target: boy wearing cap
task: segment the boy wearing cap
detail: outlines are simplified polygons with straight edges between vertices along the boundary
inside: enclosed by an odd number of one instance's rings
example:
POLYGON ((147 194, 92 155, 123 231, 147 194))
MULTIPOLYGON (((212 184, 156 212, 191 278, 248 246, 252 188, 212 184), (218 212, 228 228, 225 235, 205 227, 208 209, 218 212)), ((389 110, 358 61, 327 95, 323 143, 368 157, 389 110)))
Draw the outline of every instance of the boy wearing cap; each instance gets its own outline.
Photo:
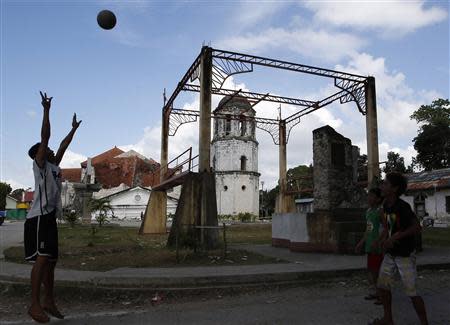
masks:
POLYGON ((36 322, 45 323, 50 321, 45 311, 57 318, 64 318, 57 308, 53 297, 54 272, 58 256, 58 236, 56 220, 56 213, 61 210, 61 172, 59 165, 65 152, 72 140, 75 133, 81 122, 76 120, 76 113, 73 117, 71 130, 61 143, 56 155, 48 146, 50 135, 50 126, 49 113, 53 96, 48 98, 46 93, 40 92, 43 109, 43 119, 41 131, 41 142, 37 143, 30 148, 28 153, 33 162, 33 170, 35 182, 35 188, 32 206, 28 212, 24 226, 25 260, 34 263, 31 273, 32 301, 28 313, 36 322), (40 289, 42 283, 45 289, 44 302, 40 304, 40 289))

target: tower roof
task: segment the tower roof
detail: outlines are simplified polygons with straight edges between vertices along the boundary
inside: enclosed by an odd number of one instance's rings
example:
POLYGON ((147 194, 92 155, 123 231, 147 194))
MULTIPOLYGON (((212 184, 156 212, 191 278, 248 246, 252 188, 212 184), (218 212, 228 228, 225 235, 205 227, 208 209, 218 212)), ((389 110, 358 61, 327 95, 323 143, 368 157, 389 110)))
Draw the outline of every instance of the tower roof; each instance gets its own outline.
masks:
POLYGON ((254 114, 254 111, 251 104, 247 98, 243 97, 236 96, 232 97, 230 96, 226 96, 222 98, 214 112, 217 112, 223 109, 236 106, 247 111, 253 112, 254 114))

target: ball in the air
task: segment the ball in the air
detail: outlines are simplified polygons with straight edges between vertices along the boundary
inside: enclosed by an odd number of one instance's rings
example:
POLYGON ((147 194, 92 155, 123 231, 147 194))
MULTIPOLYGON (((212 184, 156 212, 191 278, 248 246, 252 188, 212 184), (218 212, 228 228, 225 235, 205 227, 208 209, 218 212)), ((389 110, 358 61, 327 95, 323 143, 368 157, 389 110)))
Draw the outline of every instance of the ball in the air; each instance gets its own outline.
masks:
POLYGON ((102 28, 106 30, 109 30, 115 27, 116 23, 117 22, 116 17, 112 11, 107 10, 103 10, 98 13, 97 18, 98 25, 102 28))

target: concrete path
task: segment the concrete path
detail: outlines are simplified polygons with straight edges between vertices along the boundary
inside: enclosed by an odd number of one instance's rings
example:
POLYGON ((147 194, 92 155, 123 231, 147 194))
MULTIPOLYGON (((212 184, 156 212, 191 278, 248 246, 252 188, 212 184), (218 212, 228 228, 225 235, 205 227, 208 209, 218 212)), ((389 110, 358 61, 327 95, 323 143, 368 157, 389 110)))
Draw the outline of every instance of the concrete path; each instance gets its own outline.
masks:
POLYGON ((4 258, 3 252, 7 247, 14 246, 23 245, 23 227, 24 221, 12 221, 6 220, 0 227, 0 260, 4 258))

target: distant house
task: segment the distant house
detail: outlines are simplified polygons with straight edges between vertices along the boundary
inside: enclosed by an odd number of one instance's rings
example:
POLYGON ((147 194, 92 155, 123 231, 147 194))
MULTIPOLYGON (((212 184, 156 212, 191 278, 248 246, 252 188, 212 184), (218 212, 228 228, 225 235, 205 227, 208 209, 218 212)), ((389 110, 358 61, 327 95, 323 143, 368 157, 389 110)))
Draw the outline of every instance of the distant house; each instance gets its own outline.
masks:
POLYGON ((12 210, 17 208, 17 206, 18 200, 11 196, 7 195, 6 200, 6 210, 12 210))
POLYGON ((313 206, 314 198, 305 198, 303 199, 295 199, 296 211, 299 212, 305 212, 309 213, 314 211, 313 206))
MULTIPOLYGON (((100 191, 93 196, 96 198, 103 198, 108 200, 112 209, 112 213, 108 213, 109 218, 113 215, 119 219, 125 220, 140 219, 141 216, 145 211, 151 192, 150 188, 145 188, 140 186, 129 188, 124 183, 119 187, 123 190, 115 191, 112 189, 108 191, 100 191)), ((178 200, 168 195, 167 204, 167 214, 175 214, 176 207, 178 200)))
POLYGON ((450 168, 449 168, 410 174, 406 175, 408 179, 408 185, 406 193, 402 198, 409 203, 419 217, 423 216, 427 213, 437 221, 450 222, 450 168))
POLYGON ((64 168, 61 170, 62 178, 62 204, 63 208, 71 206, 75 197, 74 183, 86 182, 92 184, 101 184, 102 190, 107 190, 111 189, 114 193, 124 189, 121 185, 126 185, 127 189, 136 187, 149 188, 159 182, 159 172, 154 172, 159 169, 160 164, 150 158, 147 158, 133 150, 125 152, 117 147, 114 147, 81 163, 79 168, 64 168))

